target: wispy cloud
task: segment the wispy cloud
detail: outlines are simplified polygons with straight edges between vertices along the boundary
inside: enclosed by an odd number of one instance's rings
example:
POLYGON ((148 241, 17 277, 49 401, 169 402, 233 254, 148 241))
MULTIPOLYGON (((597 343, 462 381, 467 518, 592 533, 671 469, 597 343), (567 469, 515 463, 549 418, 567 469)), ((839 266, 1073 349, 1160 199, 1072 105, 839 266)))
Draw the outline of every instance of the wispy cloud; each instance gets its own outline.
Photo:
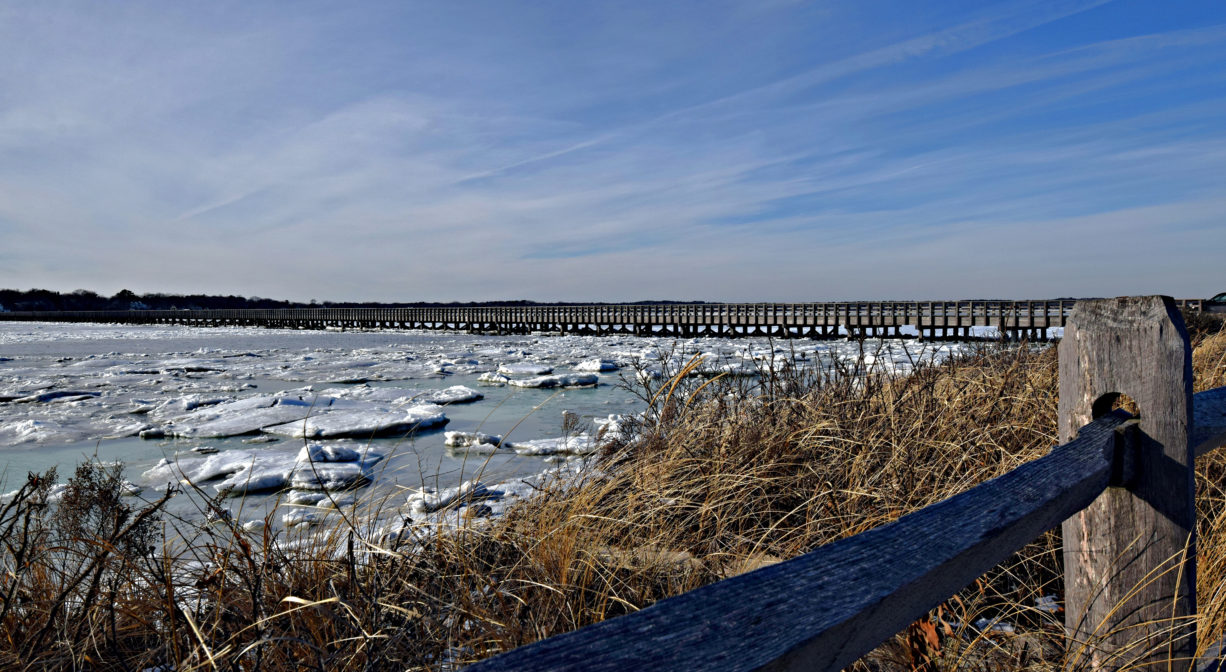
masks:
POLYGON ((586 299, 691 298, 746 300, 967 296, 1075 295, 1151 291, 1196 295, 1217 289, 1220 263, 1207 251, 1226 249, 1226 227, 1217 226, 1226 175, 1226 9, 1195 15, 1167 7, 1154 21, 1136 22, 1136 8, 1113 2, 970 3, 926 15, 909 3, 873 2, 815 9, 804 4, 711 3, 499 6, 370 4, 357 11, 308 4, 293 12, 274 4, 239 3, 218 9, 137 4, 113 13, 74 3, 5 8, 0 23, 0 286, 230 292, 305 299, 586 299))

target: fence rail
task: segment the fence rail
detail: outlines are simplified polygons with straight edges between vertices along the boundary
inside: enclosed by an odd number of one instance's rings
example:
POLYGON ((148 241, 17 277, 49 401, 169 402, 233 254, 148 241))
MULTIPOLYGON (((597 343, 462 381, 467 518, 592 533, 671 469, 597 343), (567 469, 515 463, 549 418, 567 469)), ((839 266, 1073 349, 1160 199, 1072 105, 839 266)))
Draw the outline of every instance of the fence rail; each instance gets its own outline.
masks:
POLYGON ((1226 444, 1226 387, 1191 395, 1190 346, 1175 302, 1165 296, 1082 302, 1074 310, 1060 348, 1062 445, 1005 475, 881 527, 821 547, 805 555, 667 599, 638 612, 525 646, 468 667, 475 672, 511 670, 841 670, 1047 530, 1064 523, 1066 579, 1065 613, 1071 655, 1093 670, 1135 667, 1188 670, 1195 650, 1195 582, 1194 509, 1190 506, 1193 458, 1226 444), (1110 406, 1121 395, 1128 395, 1141 409, 1137 419, 1110 406))

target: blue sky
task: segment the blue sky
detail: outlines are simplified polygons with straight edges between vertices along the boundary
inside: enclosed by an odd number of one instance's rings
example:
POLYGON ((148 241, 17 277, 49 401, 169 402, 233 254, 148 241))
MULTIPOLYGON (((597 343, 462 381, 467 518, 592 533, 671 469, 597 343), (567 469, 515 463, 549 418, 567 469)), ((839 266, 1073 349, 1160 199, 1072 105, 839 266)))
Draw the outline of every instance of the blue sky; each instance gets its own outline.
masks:
POLYGON ((0 287, 224 293, 306 300, 635 300, 659 298, 746 301, 881 299, 1033 298, 1159 293, 1198 298, 1226 290, 1226 6, 1221 0, 974 2, 719 0, 660 2, 50 2, 0 2, 0 287))

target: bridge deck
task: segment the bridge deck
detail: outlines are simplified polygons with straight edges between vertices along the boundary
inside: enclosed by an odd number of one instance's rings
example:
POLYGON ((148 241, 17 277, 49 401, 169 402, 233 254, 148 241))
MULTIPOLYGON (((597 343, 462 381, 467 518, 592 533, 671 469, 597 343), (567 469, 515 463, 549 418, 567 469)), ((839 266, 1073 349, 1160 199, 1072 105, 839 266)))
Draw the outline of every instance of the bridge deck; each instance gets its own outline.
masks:
POLYGON ((628 334, 678 336, 757 336, 831 338, 845 336, 971 338, 975 327, 996 327, 1004 337, 1042 339, 1050 327, 1063 327, 1075 301, 1071 300, 1036 300, 1028 301, 964 301, 717 304, 539 305, 515 307, 392 308, 331 308, 260 310, 16 311, 0 313, 0 320, 79 322, 213 326, 234 325, 279 328, 399 328, 449 330, 485 333, 551 332, 577 334, 628 334))

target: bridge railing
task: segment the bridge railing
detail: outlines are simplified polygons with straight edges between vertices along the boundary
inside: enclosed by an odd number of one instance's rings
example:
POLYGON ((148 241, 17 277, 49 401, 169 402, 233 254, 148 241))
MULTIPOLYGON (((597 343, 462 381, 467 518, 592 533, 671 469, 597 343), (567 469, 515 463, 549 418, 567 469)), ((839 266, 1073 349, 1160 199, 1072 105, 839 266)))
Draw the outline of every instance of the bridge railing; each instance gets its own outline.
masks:
POLYGON ((1195 650, 1195 511, 1192 502, 1194 457, 1226 443, 1226 386, 1193 395, 1188 337, 1173 300, 1162 296, 1084 302, 1075 307, 1060 347, 1060 444, 1045 456, 986 483, 876 529, 820 547, 805 555, 670 598, 637 612, 513 650, 470 666, 473 672, 512 670, 840 670, 882 643, 1047 530, 1064 525, 1065 607, 1069 665, 1094 668, 1188 670, 1195 650), (1111 408, 1125 394, 1140 407, 1139 418, 1111 408))
MULTIPOLYGON (((242 309, 99 311, 26 311, 0 312, 0 320, 142 323, 168 322, 263 325, 268 326, 357 326, 420 325, 428 327, 469 328, 519 324, 533 328, 649 325, 653 327, 687 325, 728 328, 764 327, 792 329, 810 327, 845 327, 861 333, 868 328, 892 330, 909 325, 921 331, 954 329, 963 333, 973 327, 996 327, 1010 334, 1063 326, 1075 302, 1070 300, 1017 301, 979 300, 975 301, 713 304, 613 305, 559 306, 384 308, 242 309)), ((1200 300, 1179 300, 1181 308, 1200 309, 1200 300)))

